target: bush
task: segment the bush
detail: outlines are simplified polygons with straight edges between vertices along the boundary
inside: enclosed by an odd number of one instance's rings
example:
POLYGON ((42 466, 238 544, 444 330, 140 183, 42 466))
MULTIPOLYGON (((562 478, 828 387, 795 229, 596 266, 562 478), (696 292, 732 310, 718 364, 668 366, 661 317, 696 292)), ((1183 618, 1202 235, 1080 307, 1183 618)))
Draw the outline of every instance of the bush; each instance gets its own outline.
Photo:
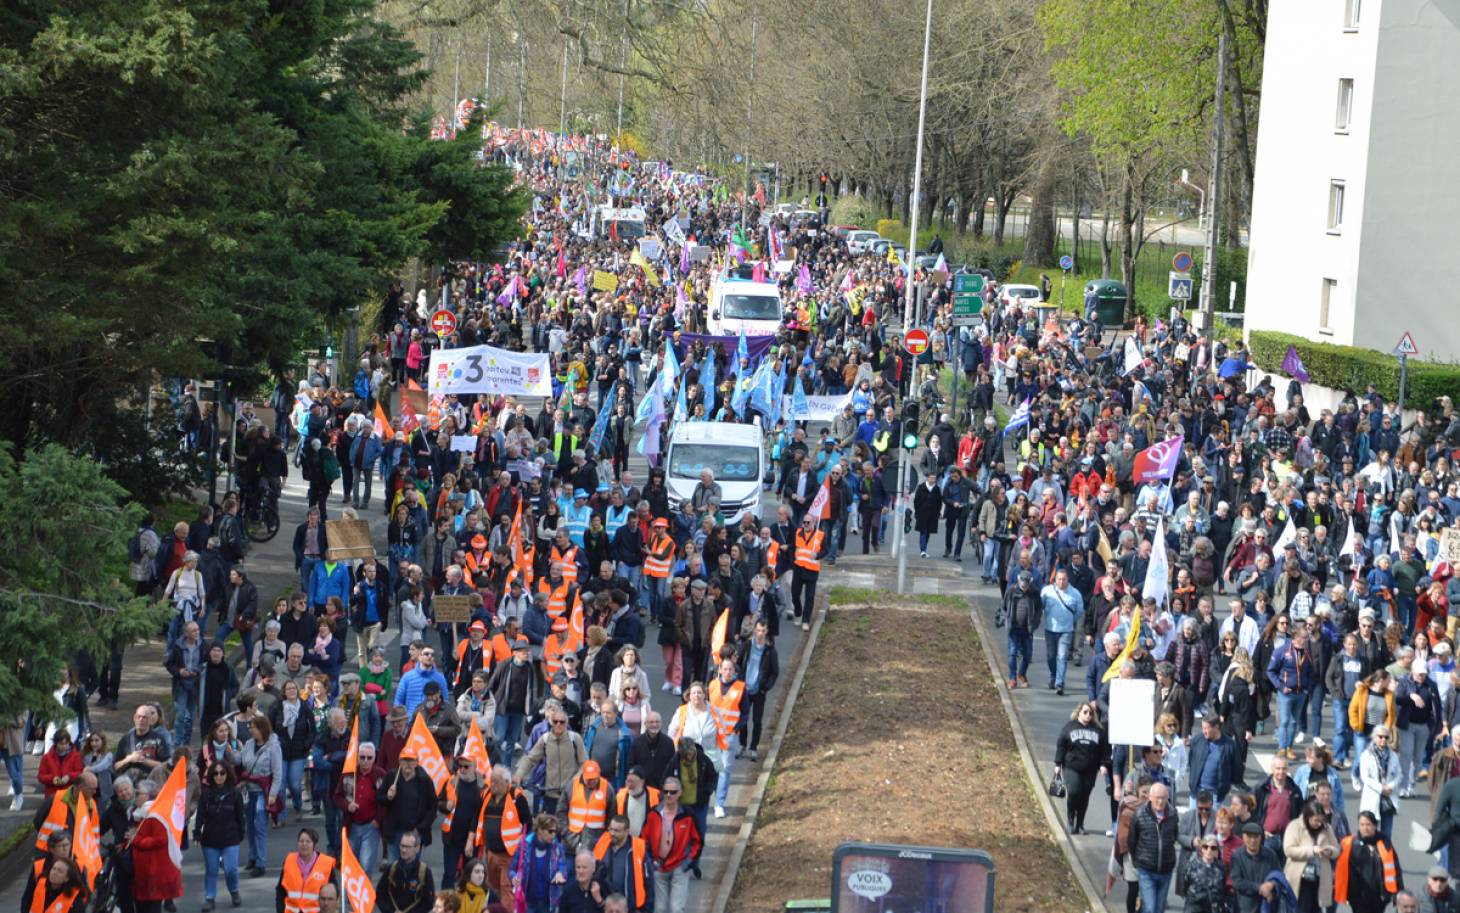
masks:
MULTIPOLYGON (((1371 381, 1385 400, 1397 400, 1399 391, 1399 360, 1394 356, 1370 349, 1311 341, 1302 337, 1271 331, 1254 330, 1250 333, 1249 342, 1252 358, 1263 370, 1278 372, 1289 345, 1296 348, 1313 382, 1331 388, 1362 393, 1371 381)), ((1406 402, 1416 408, 1429 409, 1436 399, 1443 394, 1460 400, 1460 366, 1419 361, 1411 356, 1408 362, 1406 402)))
POLYGON ((833 225, 853 224, 865 229, 876 221, 876 213, 874 205, 864 197, 853 193, 836 199, 832 206, 830 220, 833 225))

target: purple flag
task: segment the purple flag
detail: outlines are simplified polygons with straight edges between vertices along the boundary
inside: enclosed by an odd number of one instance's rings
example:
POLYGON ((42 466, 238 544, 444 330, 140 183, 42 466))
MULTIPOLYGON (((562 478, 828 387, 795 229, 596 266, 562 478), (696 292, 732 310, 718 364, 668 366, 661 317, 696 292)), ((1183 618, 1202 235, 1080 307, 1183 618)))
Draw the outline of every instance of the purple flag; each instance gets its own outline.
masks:
POLYGON ((1281 365, 1283 371, 1303 383, 1308 383, 1310 378, 1298 352, 1294 346, 1289 345, 1281 365))
POLYGON ((503 291, 496 299, 497 304, 504 307, 509 306, 513 303, 518 289, 518 278, 515 274, 503 291))
POLYGON ((580 296, 586 295, 587 285, 587 280, 586 265, 580 265, 573 277, 573 281, 577 286, 580 296))
POLYGON ((687 275, 690 271, 691 267, 691 263, 689 255, 689 243, 681 244, 681 250, 679 270, 681 274, 687 275))
POLYGON ((814 293, 814 286, 808 264, 801 264, 796 283, 798 291, 808 295, 814 293))

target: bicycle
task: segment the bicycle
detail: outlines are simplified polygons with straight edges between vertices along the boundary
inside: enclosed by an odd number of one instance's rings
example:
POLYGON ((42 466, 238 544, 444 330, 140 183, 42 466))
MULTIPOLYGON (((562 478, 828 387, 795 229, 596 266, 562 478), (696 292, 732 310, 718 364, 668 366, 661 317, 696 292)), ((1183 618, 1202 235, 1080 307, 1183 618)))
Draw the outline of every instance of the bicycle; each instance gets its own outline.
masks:
POLYGON ((261 498, 255 493, 246 499, 247 505, 241 514, 246 536, 251 541, 257 543, 265 543, 273 539, 279 531, 280 521, 278 510, 278 495, 270 485, 267 500, 261 498))

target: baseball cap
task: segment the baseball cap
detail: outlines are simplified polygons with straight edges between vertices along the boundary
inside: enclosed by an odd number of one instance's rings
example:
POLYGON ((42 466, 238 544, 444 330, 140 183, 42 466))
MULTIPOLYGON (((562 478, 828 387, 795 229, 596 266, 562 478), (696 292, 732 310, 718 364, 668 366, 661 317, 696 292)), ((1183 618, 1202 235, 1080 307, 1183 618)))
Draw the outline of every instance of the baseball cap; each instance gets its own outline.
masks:
POLYGON ((553 621, 551 629, 554 632, 567 631, 569 628, 569 623, 565 618, 559 617, 553 621))
POLYGON ((513 650, 523 650, 530 649, 530 643, 526 638, 520 637, 513 642, 513 650))
POLYGON ((1445 867, 1436 865, 1429 868, 1427 874, 1429 878, 1434 878, 1447 880, 1451 879, 1448 871, 1445 867))
POLYGON ((590 779, 599 777, 601 772, 599 765, 596 761, 589 760, 584 762, 582 769, 582 776, 586 779, 590 779))
POLYGON ((469 631, 475 631, 486 632, 487 630, 485 623, 480 620, 476 620, 471 623, 469 627, 469 631))
POLYGON ((1249 835, 1263 836, 1263 831, 1262 826, 1255 822, 1249 821, 1243 825, 1241 832, 1244 836, 1249 835))
POLYGON ((669 525, 668 520, 664 518, 656 518, 652 524, 654 528, 662 528, 667 529, 669 525))

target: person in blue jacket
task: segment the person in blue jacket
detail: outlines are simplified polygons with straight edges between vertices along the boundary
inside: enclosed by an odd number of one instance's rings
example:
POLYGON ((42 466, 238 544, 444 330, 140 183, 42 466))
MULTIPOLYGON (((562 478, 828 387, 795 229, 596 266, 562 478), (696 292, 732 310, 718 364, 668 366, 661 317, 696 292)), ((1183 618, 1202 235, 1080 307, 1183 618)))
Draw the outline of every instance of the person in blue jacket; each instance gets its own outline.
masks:
POLYGON ((331 595, 337 597, 343 605, 350 605, 351 575, 348 565, 342 561, 330 561, 326 559, 315 564, 308 586, 309 607, 318 615, 331 595))
POLYGON ((367 425, 354 438, 350 446, 349 457, 354 470, 351 497, 353 505, 357 510, 368 508, 371 499, 375 466, 380 459, 383 449, 381 438, 371 433, 367 425), (364 490, 363 499, 361 495, 362 481, 364 490))
POLYGON ((416 708, 424 701, 426 684, 433 681, 438 683, 442 694, 449 694, 446 678, 436 664, 435 649, 430 647, 422 647, 418 653, 416 665, 402 676, 395 693, 394 704, 404 706, 409 714, 414 714, 416 708))
POLYGON ((1307 701, 1319 678, 1316 658, 1311 650, 1306 625, 1294 626, 1292 637, 1275 650, 1265 672, 1277 695, 1279 715, 1277 731, 1278 755, 1294 761, 1298 758, 1292 747, 1302 720, 1307 701))

